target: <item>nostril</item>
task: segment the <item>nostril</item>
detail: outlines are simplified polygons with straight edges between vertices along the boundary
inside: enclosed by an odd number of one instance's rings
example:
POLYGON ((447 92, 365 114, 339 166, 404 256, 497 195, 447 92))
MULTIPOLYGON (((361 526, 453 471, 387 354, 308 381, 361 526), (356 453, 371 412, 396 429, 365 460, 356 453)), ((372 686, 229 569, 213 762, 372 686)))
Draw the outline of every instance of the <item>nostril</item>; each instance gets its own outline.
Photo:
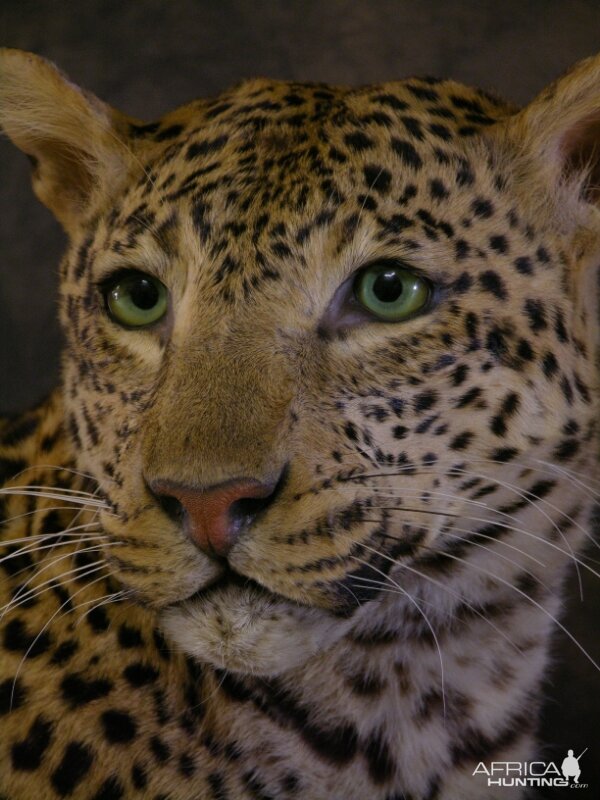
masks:
POLYGON ((275 501, 281 493, 288 479, 289 469, 289 465, 285 465, 276 483, 271 485, 273 490, 268 491, 268 485, 264 485, 268 492, 262 496, 257 496, 243 497, 231 503, 228 513, 230 521, 238 528, 249 527, 255 520, 261 512, 266 511, 275 501))
POLYGON ((186 513, 183 504, 175 496, 164 494, 154 494, 161 508, 172 521, 179 523, 184 519, 186 513))
POLYGON ((232 503, 229 509, 229 515, 230 521, 238 527, 249 527, 258 515, 270 505, 274 496, 274 492, 264 497, 251 498, 253 497, 242 498, 232 503))

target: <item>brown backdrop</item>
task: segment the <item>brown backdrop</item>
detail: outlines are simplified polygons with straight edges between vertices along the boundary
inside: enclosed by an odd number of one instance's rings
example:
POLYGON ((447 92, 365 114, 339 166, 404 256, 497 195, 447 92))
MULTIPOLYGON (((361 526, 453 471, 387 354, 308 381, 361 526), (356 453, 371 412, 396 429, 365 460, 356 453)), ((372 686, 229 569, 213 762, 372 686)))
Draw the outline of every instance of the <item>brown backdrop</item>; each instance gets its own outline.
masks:
MULTIPOLYGON (((131 114, 148 119, 194 97, 214 93, 243 78, 258 75, 280 78, 347 83, 365 83, 417 74, 448 76, 495 90, 522 103, 577 59, 600 51, 600 0, 537 0, 493 2, 486 0, 429 1, 379 0, 161 0, 84 0, 46 3, 27 0, 1 0, 0 5, 0 35, 6 45, 35 51, 57 62, 76 81, 131 114)), ((64 242, 58 226, 30 193, 27 161, 5 141, 0 141, 0 241, 3 255, 0 267, 0 412, 20 409, 40 398, 57 381, 60 335, 55 319, 56 269, 64 242)), ((578 752, 590 748, 581 763, 583 780, 591 786, 581 797, 600 797, 600 721, 600 676, 565 636, 556 637, 557 664, 551 674, 543 731, 549 755, 562 761, 568 747, 578 752)), ((585 580, 585 603, 578 601, 573 580, 566 626, 600 663, 600 637, 596 631, 600 601, 600 579, 585 580)), ((561 790, 553 789, 546 796, 559 800, 561 790)))

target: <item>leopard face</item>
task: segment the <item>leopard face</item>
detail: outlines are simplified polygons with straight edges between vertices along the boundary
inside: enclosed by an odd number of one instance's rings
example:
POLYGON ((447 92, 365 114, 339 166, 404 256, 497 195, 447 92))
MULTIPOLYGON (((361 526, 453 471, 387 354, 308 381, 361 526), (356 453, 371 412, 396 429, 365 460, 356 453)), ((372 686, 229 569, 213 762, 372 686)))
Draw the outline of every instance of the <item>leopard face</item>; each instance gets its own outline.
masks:
MULTIPOLYGON (((206 662, 238 672, 276 676, 333 647, 356 626, 393 618, 396 598, 407 594, 417 574, 433 574, 452 558, 453 580, 489 588, 490 572, 465 568, 464 540, 502 535, 525 493, 546 505, 544 537, 551 537, 559 495, 557 476, 540 465, 584 471, 592 461, 597 409, 596 333, 590 289, 598 246, 597 211, 585 183, 578 139, 567 170, 538 147, 536 122, 552 110, 552 93, 521 114, 492 97, 448 81, 412 80, 357 89, 259 81, 248 82, 212 100, 194 102, 147 126, 61 88, 64 100, 92 145, 76 145, 73 130, 62 133, 73 167, 68 175, 61 149, 21 145, 36 158, 35 188, 68 228, 71 243, 62 268, 61 318, 68 342, 63 371, 68 430, 82 470, 92 477, 109 504, 100 521, 116 546, 105 555, 112 574, 141 602, 159 610, 166 632, 185 651, 206 662), (208 491, 242 482, 266 488, 259 497, 240 495, 238 527, 224 554, 190 533, 190 517, 208 491), (421 308, 399 321, 384 319, 362 304, 358 287, 365 276, 381 269, 417 280, 427 296, 421 308), (128 276, 164 287, 165 313, 153 324, 129 327, 110 313, 110 291, 128 276)), ((498 564, 494 576, 513 581, 514 568, 498 564)), ((31 68, 40 84, 49 67, 36 61, 31 68)), ((536 553, 536 541, 524 541, 525 555, 536 553)), ((532 502, 531 523, 541 517, 532 502)))

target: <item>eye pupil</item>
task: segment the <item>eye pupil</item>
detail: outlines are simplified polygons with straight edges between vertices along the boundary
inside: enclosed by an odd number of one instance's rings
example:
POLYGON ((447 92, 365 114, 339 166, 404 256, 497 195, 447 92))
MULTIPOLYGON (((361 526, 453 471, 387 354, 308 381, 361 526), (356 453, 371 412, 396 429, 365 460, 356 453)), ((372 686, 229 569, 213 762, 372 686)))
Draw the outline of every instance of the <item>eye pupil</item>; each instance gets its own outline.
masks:
POLYGON ((403 263, 380 261, 367 266, 357 274, 353 287, 355 300, 377 319, 388 322, 399 322, 414 316, 425 309, 431 296, 431 284, 403 263))
POLYGON ((397 301, 402 294, 404 288, 403 281, 397 270, 390 270, 381 273, 375 280, 373 284, 372 290, 377 299, 381 302, 386 303, 392 303, 397 301))
POLYGON ((154 277, 135 270, 127 270, 118 273, 105 281, 102 287, 106 309, 110 317, 116 322, 126 327, 135 328, 141 328, 148 327, 164 317, 168 309, 168 291, 164 284, 154 277))
POLYGON ((129 293, 133 304, 141 310, 150 310, 156 305, 159 299, 159 292, 156 284, 144 278, 140 278, 132 281, 129 287, 129 293))

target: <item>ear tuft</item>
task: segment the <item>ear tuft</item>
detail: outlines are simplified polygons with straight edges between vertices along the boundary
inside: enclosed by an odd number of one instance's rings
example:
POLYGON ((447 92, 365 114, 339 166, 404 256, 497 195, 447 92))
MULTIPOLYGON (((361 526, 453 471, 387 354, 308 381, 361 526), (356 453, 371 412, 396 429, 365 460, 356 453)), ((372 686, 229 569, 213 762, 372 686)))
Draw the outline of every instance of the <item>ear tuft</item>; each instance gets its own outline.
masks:
POLYGON ((124 141, 126 118, 88 93, 75 86, 53 64, 38 56, 17 50, 0 49, 0 126, 17 147, 27 154, 33 166, 33 187, 40 200, 50 208, 69 233, 75 229, 82 215, 127 169, 128 151, 124 141))

